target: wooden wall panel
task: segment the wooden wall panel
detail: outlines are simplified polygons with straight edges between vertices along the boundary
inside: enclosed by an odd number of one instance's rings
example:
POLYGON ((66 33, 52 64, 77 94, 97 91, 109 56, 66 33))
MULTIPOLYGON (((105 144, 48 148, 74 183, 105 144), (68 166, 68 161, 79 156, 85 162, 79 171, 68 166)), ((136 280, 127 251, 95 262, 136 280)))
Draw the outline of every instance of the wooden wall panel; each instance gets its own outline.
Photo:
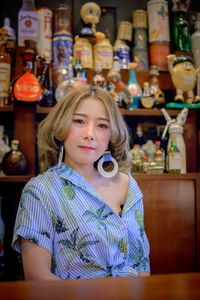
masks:
POLYGON ((187 180, 183 177, 178 179, 172 175, 171 180, 169 174, 166 174, 167 176, 158 177, 158 175, 151 175, 144 177, 139 175, 134 176, 138 183, 144 195, 145 227, 151 248, 150 260, 151 258, 151 268, 152 274, 165 273, 191 272, 197 270, 196 244, 197 240, 196 231, 197 220, 196 215, 196 202, 197 202, 195 189, 196 187, 196 181, 192 178, 187 180))

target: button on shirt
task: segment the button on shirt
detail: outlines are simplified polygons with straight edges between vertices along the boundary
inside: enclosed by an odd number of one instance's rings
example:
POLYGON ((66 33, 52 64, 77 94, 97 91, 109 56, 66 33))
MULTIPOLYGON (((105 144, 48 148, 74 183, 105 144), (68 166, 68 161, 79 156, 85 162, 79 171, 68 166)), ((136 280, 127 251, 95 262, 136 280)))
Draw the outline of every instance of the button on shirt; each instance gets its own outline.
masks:
POLYGON ((149 244, 144 230, 143 217, 143 207, 142 194, 136 182, 128 172, 127 173, 130 179, 129 186, 125 202, 121 216, 120 216, 108 205, 104 201, 94 188, 80 175, 65 164, 63 162, 60 168, 56 165, 44 173, 30 180, 24 188, 19 205, 15 226, 12 245, 15 250, 20 252, 20 236, 45 248, 52 254, 52 272, 61 279, 94 278, 113 276, 137 276, 138 272, 149 272, 149 244))

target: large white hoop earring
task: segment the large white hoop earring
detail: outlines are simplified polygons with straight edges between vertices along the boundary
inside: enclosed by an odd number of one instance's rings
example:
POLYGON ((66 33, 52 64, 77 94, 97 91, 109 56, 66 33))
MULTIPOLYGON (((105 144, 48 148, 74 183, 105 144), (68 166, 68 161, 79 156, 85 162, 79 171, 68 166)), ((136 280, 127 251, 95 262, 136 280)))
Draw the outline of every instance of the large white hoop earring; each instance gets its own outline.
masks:
POLYGON ((105 151, 102 158, 98 161, 97 168, 99 173, 104 177, 109 178, 113 177, 117 174, 118 170, 118 164, 116 160, 112 157, 110 151, 105 151), (113 161, 111 162, 115 165, 114 166, 113 170, 108 172, 103 169, 103 163, 106 162, 110 162, 108 161, 113 161))
POLYGON ((63 143, 61 143, 59 151, 58 163, 58 167, 60 168, 62 163, 64 150, 64 146, 63 143))

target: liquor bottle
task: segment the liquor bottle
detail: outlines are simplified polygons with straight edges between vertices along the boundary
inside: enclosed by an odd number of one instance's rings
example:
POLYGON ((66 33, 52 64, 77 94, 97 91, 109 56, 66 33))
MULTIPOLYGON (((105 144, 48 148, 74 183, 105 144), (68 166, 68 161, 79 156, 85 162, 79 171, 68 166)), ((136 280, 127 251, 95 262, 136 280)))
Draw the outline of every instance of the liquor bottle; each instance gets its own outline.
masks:
POLYGON ((53 83, 52 79, 52 75, 50 63, 45 62, 44 64, 45 64, 40 80, 39 79, 42 89, 42 93, 40 99, 38 99, 38 103, 40 106, 47 107, 51 107, 55 105, 56 100, 55 100, 53 83))
POLYGON ((18 16, 18 46, 25 46, 24 40, 32 40, 36 42, 37 44, 38 36, 38 14, 35 5, 34 0, 23 0, 23 3, 19 11, 18 16))
POLYGON ((157 66, 155 65, 151 65, 149 69, 150 81, 150 92, 152 96, 153 94, 154 100, 154 105, 157 109, 158 108, 164 107, 165 103, 165 97, 164 92, 160 89, 159 82, 159 71, 157 66))
POLYGON ((0 173, 2 170, 2 160, 5 154, 11 150, 9 146, 8 136, 4 134, 4 126, 0 125, 0 173))
POLYGON ((10 104, 9 95, 9 88, 11 73, 11 62, 10 55, 7 50, 7 45, 6 41, 2 41, 0 45, 0 106, 5 106, 10 104))
POLYGON ((129 79, 127 85, 127 87, 130 93, 132 98, 132 102, 128 107, 128 109, 135 109, 139 108, 139 103, 142 92, 142 90, 137 80, 136 75, 136 68, 137 64, 133 62, 134 63, 129 63, 129 79))
POLYGON ((17 140, 12 140, 11 143, 11 151, 7 152, 4 156, 2 162, 2 168, 3 172, 7 175, 23 175, 25 174, 27 170, 28 164, 27 160, 25 156, 19 149, 19 141, 17 140))
POLYGON ((180 173, 181 171, 181 155, 176 143, 175 136, 176 135, 171 135, 171 145, 168 151, 168 172, 171 173, 180 173))
POLYGON ((22 53, 21 55, 23 59, 24 67, 23 73, 18 76, 15 78, 10 86, 10 96, 13 101, 34 102, 39 100, 41 96, 41 86, 38 80, 34 74, 37 73, 35 69, 35 63, 36 53, 34 49, 32 44, 36 44, 30 40, 26 40, 25 43, 25 49, 22 53))
POLYGON ((7 48, 9 53, 11 54, 11 59, 14 53, 16 42, 16 37, 14 29, 10 26, 10 18, 4 18, 4 24, 2 28, 0 30, 0 43, 3 40, 5 40, 7 44, 7 48))
POLYGON ((154 104, 154 100, 155 100, 153 96, 154 95, 151 95, 150 91, 150 87, 149 82, 144 82, 143 87, 142 96, 141 94, 140 103, 140 107, 143 108, 153 108, 154 104))
POLYGON ((161 144, 159 140, 157 140, 156 142, 155 140, 156 149, 154 153, 153 159, 156 164, 157 165, 161 167, 162 167, 162 173, 165 169, 165 154, 164 149, 161 148, 161 144))
POLYGON ((191 41, 190 26, 188 22, 185 17, 185 12, 183 11, 176 11, 175 21, 173 26, 174 40, 174 51, 183 51, 190 52, 191 50, 191 41))
POLYGON ((75 64, 74 69, 74 77, 78 78, 79 79, 83 79, 85 82, 86 74, 85 69, 83 67, 81 59, 81 52, 82 51, 78 50, 76 56, 75 64))
MULTIPOLYGON (((193 34, 191 36, 191 43, 192 51, 194 59, 194 63, 195 67, 196 68, 200 67, 200 13, 197 13, 195 24, 195 30, 193 34)), ((196 90, 197 96, 200 96, 200 75, 198 71, 197 75, 196 90)))
POLYGON ((4 258, 5 251, 4 248, 5 231, 5 225, 4 221, 2 217, 2 198, 0 195, 0 278, 4 278, 4 274, 5 268, 4 263, 5 265, 4 258))
POLYGON ((94 86, 99 87, 105 90, 107 90, 107 83, 105 77, 103 76, 102 67, 101 61, 97 61, 96 59, 95 64, 95 74, 92 79, 92 83, 94 86))
POLYGON ((136 135, 134 140, 134 144, 136 144, 140 146, 141 147, 145 142, 144 136, 143 133, 142 124, 139 123, 136 128, 136 135))
POLYGON ((114 48, 113 46, 114 52, 114 60, 116 56, 117 58, 118 56, 120 67, 124 69, 125 69, 125 66, 127 70, 128 69, 128 65, 130 62, 130 48, 126 43, 125 41, 117 39, 114 44, 114 48))

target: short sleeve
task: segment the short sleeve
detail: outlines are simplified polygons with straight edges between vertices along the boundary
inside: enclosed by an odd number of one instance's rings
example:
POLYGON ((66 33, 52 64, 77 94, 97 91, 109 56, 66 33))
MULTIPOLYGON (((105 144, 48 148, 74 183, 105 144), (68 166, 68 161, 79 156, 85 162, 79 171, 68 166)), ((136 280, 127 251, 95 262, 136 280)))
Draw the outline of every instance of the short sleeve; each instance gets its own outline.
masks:
POLYGON ((52 253, 54 232, 52 221, 51 210, 48 203, 48 193, 37 178, 33 178, 28 182, 24 188, 20 201, 16 218, 13 237, 12 246, 17 252, 21 252, 20 237, 22 237, 47 249, 52 253))

